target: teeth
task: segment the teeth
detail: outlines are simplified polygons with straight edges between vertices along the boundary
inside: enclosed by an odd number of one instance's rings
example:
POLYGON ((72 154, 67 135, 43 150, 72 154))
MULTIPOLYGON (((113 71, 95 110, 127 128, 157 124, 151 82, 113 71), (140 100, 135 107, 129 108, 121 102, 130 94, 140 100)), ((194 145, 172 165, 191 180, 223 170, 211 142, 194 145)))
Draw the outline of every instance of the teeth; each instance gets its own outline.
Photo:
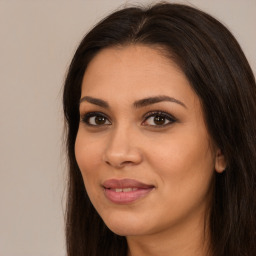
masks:
POLYGON ((129 192, 137 190, 137 188, 122 188, 124 189, 120 188, 116 188, 118 189, 112 189, 116 192, 129 192))
POLYGON ((132 191, 132 188, 125 188, 124 187, 123 192, 128 192, 132 191))

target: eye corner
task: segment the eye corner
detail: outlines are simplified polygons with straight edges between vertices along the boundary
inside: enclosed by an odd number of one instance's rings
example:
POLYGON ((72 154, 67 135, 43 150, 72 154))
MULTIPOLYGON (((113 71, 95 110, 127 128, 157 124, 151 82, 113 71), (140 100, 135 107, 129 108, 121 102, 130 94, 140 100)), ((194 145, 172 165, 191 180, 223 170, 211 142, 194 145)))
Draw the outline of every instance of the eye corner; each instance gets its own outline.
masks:
POLYGON ((145 126, 156 128, 163 128, 173 124, 173 123, 177 122, 177 119, 172 115, 164 111, 157 110, 155 111, 151 111, 145 114, 143 120, 142 125, 145 126), (147 120, 148 121, 150 120, 150 122, 149 124, 146 124, 147 120), (154 118, 155 119, 151 120, 150 119, 150 118, 154 118))
POLYGON ((112 124, 110 119, 106 114, 99 112, 87 112, 89 113, 85 113, 81 115, 80 116, 80 122, 81 122, 90 127, 97 128, 98 128, 110 125, 112 124))

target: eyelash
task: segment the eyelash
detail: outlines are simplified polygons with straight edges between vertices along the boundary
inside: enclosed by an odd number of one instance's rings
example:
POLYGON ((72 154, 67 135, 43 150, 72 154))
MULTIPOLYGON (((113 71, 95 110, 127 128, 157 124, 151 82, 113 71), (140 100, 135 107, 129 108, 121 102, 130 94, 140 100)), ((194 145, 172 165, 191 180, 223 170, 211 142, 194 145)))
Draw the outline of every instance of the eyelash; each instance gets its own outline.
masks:
MULTIPOLYGON (((173 116, 165 112, 161 111, 151 111, 153 112, 149 112, 143 117, 144 121, 142 123, 143 126, 149 126, 157 128, 159 128, 167 126, 177 121, 173 116), (152 117, 158 117, 163 118, 165 124, 153 125, 148 124, 150 125, 144 124, 152 117)), ((110 118, 106 115, 100 112, 91 112, 84 114, 81 119, 81 123, 82 122, 89 126, 97 128, 111 124, 111 122, 110 118), (104 119, 110 123, 97 124, 91 124, 89 121, 90 117, 91 119, 92 117, 96 118, 97 117, 103 118, 104 119)), ((94 123, 95 123, 95 119, 94 118, 94 123)), ((153 120, 153 122, 155 121, 157 120, 153 120)))
POLYGON ((147 126, 154 126, 155 128, 159 128, 164 127, 170 125, 175 122, 177 121, 173 116, 165 112, 157 110, 157 111, 148 112, 144 117, 144 121, 141 123, 144 124, 147 120, 148 122, 149 118, 153 117, 157 118, 156 117, 164 118, 165 121, 164 124, 154 125, 144 125, 147 126), (168 123, 165 122, 168 121, 168 123))
POLYGON ((109 117, 104 114, 100 112, 90 112, 85 114, 84 114, 81 119, 82 122, 89 126, 95 127, 99 126, 108 125, 110 124, 101 124, 103 125, 91 124, 89 123, 89 119, 93 117, 100 117, 105 119, 109 121, 110 123, 111 125, 111 122, 109 120, 109 117))

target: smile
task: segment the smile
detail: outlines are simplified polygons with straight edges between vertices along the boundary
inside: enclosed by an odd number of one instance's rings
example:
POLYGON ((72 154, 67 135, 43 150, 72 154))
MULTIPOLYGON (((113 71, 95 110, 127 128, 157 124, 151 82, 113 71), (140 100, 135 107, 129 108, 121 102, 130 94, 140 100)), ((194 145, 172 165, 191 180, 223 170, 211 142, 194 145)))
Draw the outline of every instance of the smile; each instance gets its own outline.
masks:
POLYGON ((114 189, 109 189, 114 191, 117 192, 128 192, 137 190, 139 188, 118 188, 114 189))
POLYGON ((135 180, 129 179, 124 179, 120 180, 114 179, 110 179, 112 180, 108 180, 103 183, 104 193, 107 199, 116 204, 126 204, 131 203, 147 195, 154 189, 154 185, 148 185, 135 180))

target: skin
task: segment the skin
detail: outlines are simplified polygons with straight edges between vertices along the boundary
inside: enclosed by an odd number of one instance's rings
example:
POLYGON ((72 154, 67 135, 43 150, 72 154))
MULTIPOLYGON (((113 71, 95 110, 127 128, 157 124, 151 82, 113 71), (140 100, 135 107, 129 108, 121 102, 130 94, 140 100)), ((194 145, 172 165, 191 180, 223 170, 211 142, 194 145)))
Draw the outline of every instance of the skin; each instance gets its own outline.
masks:
POLYGON ((75 145, 76 159, 82 174, 87 192, 94 206, 108 227, 115 233, 126 236, 129 249, 128 255, 132 256, 155 255, 173 255, 177 256, 206 255, 206 251, 209 245, 207 210, 211 201, 212 183, 214 172, 222 172, 225 168, 225 160, 219 149, 212 142, 204 121, 200 100, 194 92, 182 71, 171 61, 165 57, 156 49, 141 45, 128 46, 104 49, 93 58, 85 72, 82 87, 80 109, 81 120, 75 145), (129 178, 154 186, 153 190, 145 196, 131 203, 125 204, 117 204, 112 202, 105 196, 102 184, 106 179, 118 179, 129 178), (135 107, 133 102, 158 95, 172 97, 178 101, 163 101, 145 106, 135 107), (162 116, 165 125, 159 126, 153 116, 145 117, 148 112, 160 111, 172 115, 175 120, 162 116), (101 125, 95 125, 95 116, 83 117, 88 113, 96 111, 102 113, 106 116, 101 125), (87 96, 106 101, 109 107, 99 106, 97 102, 89 102, 83 97, 87 96))

